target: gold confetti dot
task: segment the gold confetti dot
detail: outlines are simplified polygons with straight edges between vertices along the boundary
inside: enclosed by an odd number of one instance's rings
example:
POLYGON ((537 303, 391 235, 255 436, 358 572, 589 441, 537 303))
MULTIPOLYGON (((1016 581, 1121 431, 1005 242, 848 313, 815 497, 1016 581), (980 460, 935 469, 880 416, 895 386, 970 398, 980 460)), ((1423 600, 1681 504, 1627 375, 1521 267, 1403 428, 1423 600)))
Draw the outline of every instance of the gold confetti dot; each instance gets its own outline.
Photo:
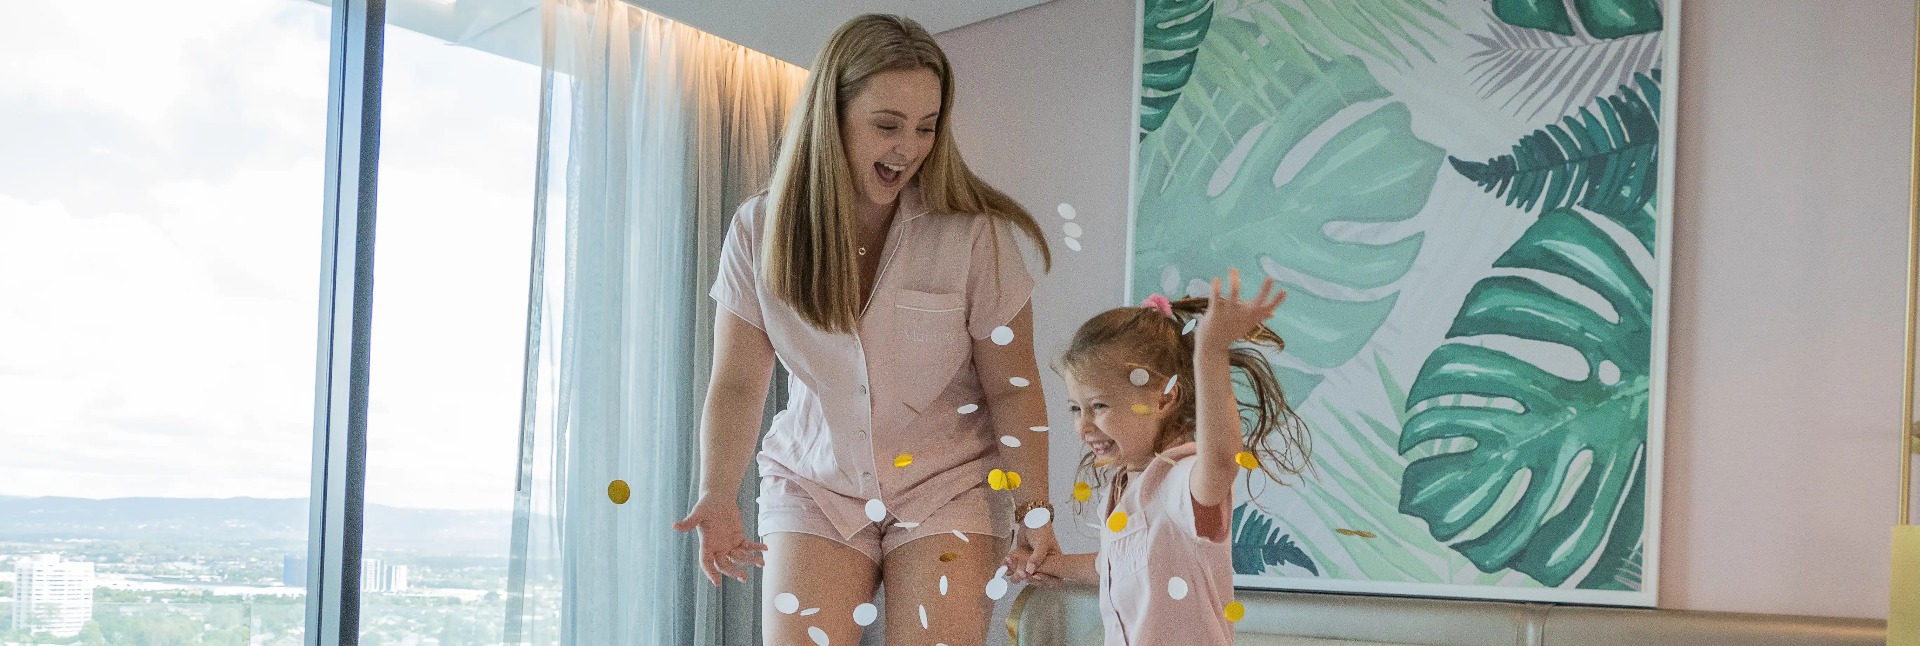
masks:
POLYGON ((1152 412, 1152 408, 1145 404, 1137 404, 1132 405, 1131 409, 1134 413, 1144 415, 1150 414, 1152 412))
POLYGON ((1236 463, 1244 469, 1249 470, 1254 470, 1259 468, 1259 462, 1257 458, 1253 453, 1246 451, 1242 451, 1236 454, 1235 459, 1236 463))
POLYGON ((1108 517, 1107 526, 1110 531, 1117 533, 1124 530, 1128 523, 1128 515, 1122 511, 1115 511, 1108 517))
POLYGON ((1235 601, 1227 604, 1224 611, 1224 615, 1227 620, 1231 622, 1237 622, 1243 619, 1245 614, 1245 607, 1239 602, 1235 601))
POLYGON ((1334 531, 1338 534, 1343 535, 1350 536, 1355 535, 1354 530, 1342 528, 1336 528, 1334 531))
POLYGON ((894 459, 894 466, 897 468, 904 468, 910 466, 914 460, 913 456, 909 454, 901 454, 894 459))
POLYGON ((1090 484, 1083 482, 1077 482, 1074 487, 1073 492, 1073 497, 1080 502, 1085 502, 1089 500, 1092 492, 1090 484))
POLYGON ((948 552, 940 555, 938 560, 943 563, 947 562, 951 562, 959 558, 959 554, 952 552, 948 552))
POLYGON ((1011 490, 1018 489, 1021 484, 1021 476, 1016 472, 1008 471, 1006 474, 1006 489, 1011 490))
POLYGON ((1362 538, 1376 538, 1377 534, 1368 531, 1342 528, 1335 529, 1337 534, 1362 538))
POLYGON ((612 502, 616 504, 624 504, 629 500, 631 493, 629 485, 623 480, 615 479, 608 486, 608 495, 612 502))
POLYGON ((992 490, 1004 490, 1008 488, 1008 480, 1007 473, 999 469, 992 469, 988 475, 988 484, 992 490))

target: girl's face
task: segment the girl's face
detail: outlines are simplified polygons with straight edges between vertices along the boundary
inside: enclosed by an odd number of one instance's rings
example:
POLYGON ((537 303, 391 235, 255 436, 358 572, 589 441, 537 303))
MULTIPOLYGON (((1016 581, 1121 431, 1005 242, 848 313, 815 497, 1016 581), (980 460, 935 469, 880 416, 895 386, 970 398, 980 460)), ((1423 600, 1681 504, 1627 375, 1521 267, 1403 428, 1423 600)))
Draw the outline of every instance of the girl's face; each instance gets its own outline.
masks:
POLYGON ((1157 440, 1174 400, 1173 394, 1163 394, 1166 378, 1150 376, 1146 386, 1134 386, 1131 379, 1132 366, 1118 366, 1083 375, 1069 372, 1065 375, 1070 409, 1077 433, 1092 451, 1099 466, 1119 466, 1131 471, 1143 470, 1156 454, 1157 440))
POLYGON ((901 191, 916 174, 933 145, 940 117, 941 99, 941 81, 935 73, 924 67, 910 70, 892 70, 879 73, 869 78, 864 89, 850 100, 843 109, 841 128, 844 149, 859 195, 870 204, 883 206, 893 204, 901 191))

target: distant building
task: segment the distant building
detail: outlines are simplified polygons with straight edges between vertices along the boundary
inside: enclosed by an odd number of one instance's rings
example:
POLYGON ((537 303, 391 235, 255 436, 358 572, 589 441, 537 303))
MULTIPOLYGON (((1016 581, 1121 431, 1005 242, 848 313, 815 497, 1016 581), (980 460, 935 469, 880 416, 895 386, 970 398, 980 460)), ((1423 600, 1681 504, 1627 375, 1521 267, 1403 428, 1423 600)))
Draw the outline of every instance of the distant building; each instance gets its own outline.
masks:
POLYGON ((282 584, 287 587, 304 588, 307 584, 307 562, 305 556, 297 556, 286 553, 283 557, 283 569, 282 584))
POLYGON ((389 565, 378 559, 362 559, 361 588, 362 592, 403 592, 410 589, 408 578, 408 565, 389 565))
POLYGON ((15 565, 15 602, 13 606, 12 624, 15 630, 65 637, 77 636, 92 618, 95 581, 95 568, 93 563, 64 561, 57 555, 50 554, 18 560, 15 565))

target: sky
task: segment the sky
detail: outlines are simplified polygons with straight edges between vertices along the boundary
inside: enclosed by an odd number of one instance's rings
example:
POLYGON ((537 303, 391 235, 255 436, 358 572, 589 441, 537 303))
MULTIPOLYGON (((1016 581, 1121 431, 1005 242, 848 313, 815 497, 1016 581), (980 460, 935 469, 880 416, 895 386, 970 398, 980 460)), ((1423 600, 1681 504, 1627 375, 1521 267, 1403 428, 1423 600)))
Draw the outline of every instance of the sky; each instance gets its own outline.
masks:
MULTIPOLYGON (((113 0, 102 3, 12 3, 0 25, 0 309, 0 496, 304 497, 310 492, 328 50, 325 7, 305 0, 197 0, 191 13, 169 3, 113 0)), ((519 411, 539 76, 536 67, 391 27, 388 34, 375 284, 368 502, 395 506, 472 509, 510 509, 519 411)))

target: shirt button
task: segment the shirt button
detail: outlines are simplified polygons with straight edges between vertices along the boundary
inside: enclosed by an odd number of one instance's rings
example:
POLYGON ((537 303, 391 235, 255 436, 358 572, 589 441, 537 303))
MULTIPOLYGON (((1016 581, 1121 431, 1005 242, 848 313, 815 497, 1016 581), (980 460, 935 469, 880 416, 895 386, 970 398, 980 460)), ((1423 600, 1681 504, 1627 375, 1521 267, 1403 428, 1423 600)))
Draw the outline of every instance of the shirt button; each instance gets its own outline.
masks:
POLYGON ((858 429, 857 432, 857 436, 863 439, 867 438, 867 431, 864 429, 858 429))
POLYGON ((863 395, 867 395, 869 391, 866 385, 862 384, 857 386, 856 389, 857 393, 863 395))

